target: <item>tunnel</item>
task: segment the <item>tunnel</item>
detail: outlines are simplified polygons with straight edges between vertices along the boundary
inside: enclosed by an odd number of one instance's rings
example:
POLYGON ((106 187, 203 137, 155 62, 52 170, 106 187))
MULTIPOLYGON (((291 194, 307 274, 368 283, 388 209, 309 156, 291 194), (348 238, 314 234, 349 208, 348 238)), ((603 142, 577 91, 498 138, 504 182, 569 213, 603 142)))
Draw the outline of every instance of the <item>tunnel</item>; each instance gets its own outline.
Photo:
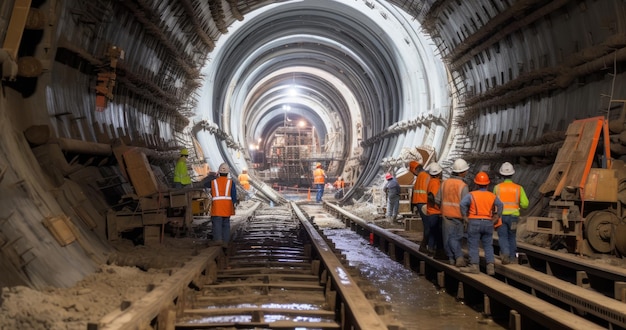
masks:
MULTIPOLYGON (((480 170, 494 175, 505 160, 517 166, 516 180, 525 187, 539 214, 546 201, 541 184, 550 180, 553 166, 573 121, 601 117, 609 122, 601 139, 609 151, 621 190, 624 172, 626 100, 626 5, 625 1, 563 0, 426 0, 375 1, 157 0, 102 1, 10 0, 0 3, 2 90, 0 97, 0 266, 0 286, 24 285, 35 288, 70 286, 96 270, 111 251, 106 232, 106 213, 129 201, 121 198, 133 193, 131 184, 120 174, 118 147, 141 150, 159 178, 169 183, 181 148, 188 148, 196 182, 226 162, 234 176, 247 169, 269 201, 277 198, 266 188, 273 185, 309 187, 316 163, 322 164, 331 178, 342 177, 349 183, 344 202, 359 200, 370 187, 382 184, 385 172, 402 173, 411 159, 425 160, 417 149, 426 148, 449 176, 452 162, 460 157, 470 162, 472 175, 480 170), (48 228, 55 221, 72 221, 71 229, 81 244, 61 245, 48 228), (287 158, 285 145, 288 138, 298 138, 296 153, 287 158), (67 220, 80 214, 83 221, 67 220)), ((602 164, 595 155, 574 155, 602 164)))

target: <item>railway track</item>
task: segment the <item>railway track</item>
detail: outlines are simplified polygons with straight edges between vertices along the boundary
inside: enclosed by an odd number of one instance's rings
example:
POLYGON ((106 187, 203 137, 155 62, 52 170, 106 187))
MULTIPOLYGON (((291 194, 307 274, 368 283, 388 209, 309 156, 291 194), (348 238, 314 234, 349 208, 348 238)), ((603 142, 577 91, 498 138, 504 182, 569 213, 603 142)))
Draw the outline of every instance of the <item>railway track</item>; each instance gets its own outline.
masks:
POLYGON ((99 324, 91 324, 88 329, 142 329, 150 327, 161 329, 294 329, 298 328, 315 329, 399 329, 398 325, 386 323, 378 315, 374 308, 332 250, 296 204, 279 207, 257 209, 254 214, 233 228, 233 239, 228 248, 212 247, 203 251, 164 283, 155 288, 139 301, 131 302, 100 320, 99 324))
MULTIPOLYGON (((91 324, 87 329, 141 329, 149 326, 161 329, 373 329, 401 329, 403 325, 388 321, 377 314, 376 304, 368 300, 323 237, 295 203, 278 207, 259 208, 243 221, 233 227, 233 240, 227 249, 212 247, 204 250, 183 268, 138 301, 125 303, 120 309, 106 316, 97 324, 91 324)), ((325 203, 324 210, 342 221, 346 226, 367 239, 392 259, 423 276, 451 295, 512 329, 626 329, 626 273, 621 267, 601 266, 577 257, 521 244, 521 264, 503 265, 496 261, 496 276, 462 273, 456 268, 419 252, 419 244, 412 236, 379 227, 360 218, 333 204, 325 203)))
POLYGON ((417 241, 403 236, 401 232, 392 232, 368 222, 333 204, 325 203, 325 208, 345 223, 348 227, 367 238, 393 259, 403 263, 405 267, 413 270, 424 276, 446 291, 494 318, 508 320, 509 329, 626 329, 626 306, 624 302, 626 295, 626 272, 621 268, 595 264, 577 257, 526 245, 521 243, 519 249, 523 252, 520 265, 503 265, 496 259, 496 276, 492 277, 484 274, 484 260, 482 260, 483 274, 469 274, 459 272, 457 268, 436 260, 418 251, 419 245, 417 241))

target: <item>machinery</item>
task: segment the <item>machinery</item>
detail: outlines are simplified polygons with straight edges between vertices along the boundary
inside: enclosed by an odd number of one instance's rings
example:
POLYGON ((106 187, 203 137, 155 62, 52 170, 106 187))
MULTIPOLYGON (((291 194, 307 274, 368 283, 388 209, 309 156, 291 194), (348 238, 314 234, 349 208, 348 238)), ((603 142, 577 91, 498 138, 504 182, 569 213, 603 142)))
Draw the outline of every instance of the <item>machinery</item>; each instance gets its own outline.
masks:
POLYGON ((140 149, 123 146, 118 146, 113 149, 123 175, 132 185, 133 192, 126 195, 127 204, 134 206, 115 211, 111 209, 107 214, 107 235, 109 240, 117 240, 123 232, 139 229, 143 230, 143 240, 145 245, 160 243, 166 226, 171 227, 176 235, 180 234, 190 229, 195 215, 207 215, 210 211, 210 196, 201 188, 169 189, 162 181, 158 180, 144 152, 140 149))
POLYGON ((527 217, 527 229, 532 232, 550 234, 554 238, 562 238, 570 252, 588 255, 595 253, 614 253, 626 256, 626 226, 623 221, 624 215, 622 204, 618 195, 618 186, 621 186, 617 171, 612 166, 608 120, 601 116, 573 121, 568 127, 565 140, 557 155, 555 162, 547 179, 538 190, 545 196, 550 198, 546 217, 527 217))

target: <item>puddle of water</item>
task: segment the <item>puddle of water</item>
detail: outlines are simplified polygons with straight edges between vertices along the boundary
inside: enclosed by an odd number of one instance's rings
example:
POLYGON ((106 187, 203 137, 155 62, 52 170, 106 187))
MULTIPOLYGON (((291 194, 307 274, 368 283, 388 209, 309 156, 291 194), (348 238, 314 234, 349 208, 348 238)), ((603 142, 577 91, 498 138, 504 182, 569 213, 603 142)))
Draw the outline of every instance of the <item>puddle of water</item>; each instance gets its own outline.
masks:
POLYGON ((334 242, 337 248, 342 250, 349 265, 360 269, 361 275, 376 287, 384 301, 390 304, 392 312, 397 315, 396 319, 403 324, 405 329, 505 329, 491 320, 485 318, 479 313, 458 301, 447 293, 439 291, 433 283, 411 271, 406 269, 399 263, 392 260, 385 254, 371 245, 363 238, 349 229, 325 229, 324 233, 334 242))

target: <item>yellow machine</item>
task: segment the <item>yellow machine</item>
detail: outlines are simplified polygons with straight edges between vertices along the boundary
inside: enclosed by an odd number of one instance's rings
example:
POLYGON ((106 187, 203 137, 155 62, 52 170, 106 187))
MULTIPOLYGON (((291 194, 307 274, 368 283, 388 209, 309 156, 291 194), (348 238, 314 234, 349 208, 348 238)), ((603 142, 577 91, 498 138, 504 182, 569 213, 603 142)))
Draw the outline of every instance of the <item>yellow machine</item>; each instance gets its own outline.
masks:
POLYGON ((622 205, 618 199, 618 176, 612 166, 610 154, 610 146, 608 120, 601 116, 573 121, 567 129, 565 141, 558 154, 548 178, 538 190, 546 196, 550 198, 547 217, 527 217, 527 227, 529 231, 564 237, 571 252, 589 255, 596 253, 619 253, 626 256, 626 227, 622 223, 623 214, 622 205))

